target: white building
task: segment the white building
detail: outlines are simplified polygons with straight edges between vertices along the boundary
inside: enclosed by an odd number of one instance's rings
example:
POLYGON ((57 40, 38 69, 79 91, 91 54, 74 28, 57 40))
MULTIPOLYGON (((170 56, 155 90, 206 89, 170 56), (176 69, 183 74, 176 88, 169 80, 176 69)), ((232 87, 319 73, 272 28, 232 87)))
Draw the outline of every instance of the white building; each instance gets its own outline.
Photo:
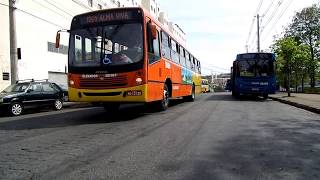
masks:
POLYGON ((149 11, 149 13, 157 19, 158 19, 160 12, 160 5, 158 1, 159 0, 141 0, 141 4, 143 8, 144 7, 145 9, 149 11))
POLYGON ((173 22, 169 22, 169 29, 172 34, 176 37, 181 44, 182 45, 185 47, 186 47, 186 35, 184 31, 176 24, 173 22))
POLYGON ((166 13, 162 11, 162 12, 159 13, 159 17, 158 18, 159 22, 161 22, 164 28, 170 29, 169 28, 169 19, 167 13, 166 13))
POLYGON ((168 17, 168 14, 161 10, 159 1, 157 0, 142 0, 141 3, 142 7, 149 11, 152 16, 153 16, 162 23, 163 27, 168 29, 175 37, 181 44, 181 45, 186 46, 186 35, 184 31, 175 23, 170 21, 168 17))
POLYGON ((8 2, 7 0, 0 0, 0 3, 5 5, 0 5, 0 27, 1 25, 0 32, 0 68, 1 72, 0 79, 0 90, 4 89, 7 86, 11 84, 10 77, 10 71, 11 73, 10 66, 10 45, 9 40, 10 42, 9 23, 9 10, 8 6, 4 6, 9 3, 8 2))

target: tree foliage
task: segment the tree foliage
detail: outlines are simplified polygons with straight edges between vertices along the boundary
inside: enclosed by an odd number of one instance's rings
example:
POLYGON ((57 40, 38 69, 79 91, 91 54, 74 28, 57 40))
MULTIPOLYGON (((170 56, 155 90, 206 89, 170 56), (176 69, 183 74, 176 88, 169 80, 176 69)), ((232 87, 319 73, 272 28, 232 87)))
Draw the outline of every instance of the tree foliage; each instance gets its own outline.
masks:
POLYGON ((291 82, 297 87, 301 83, 303 87, 305 77, 309 75, 310 82, 310 86, 314 87, 316 82, 318 65, 319 65, 320 55, 320 7, 313 5, 313 6, 305 8, 299 12, 296 13, 293 19, 291 24, 287 27, 283 37, 277 39, 272 46, 272 48, 278 56, 277 65, 277 69, 278 75, 281 79, 280 81, 283 86, 286 81, 285 77, 286 73, 293 76, 291 82))

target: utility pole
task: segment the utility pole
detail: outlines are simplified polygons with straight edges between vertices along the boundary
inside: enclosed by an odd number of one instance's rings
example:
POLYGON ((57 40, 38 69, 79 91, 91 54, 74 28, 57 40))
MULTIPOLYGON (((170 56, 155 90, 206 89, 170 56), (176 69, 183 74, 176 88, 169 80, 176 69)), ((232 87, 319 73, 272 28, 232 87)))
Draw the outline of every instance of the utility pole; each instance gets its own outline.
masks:
POLYGON ((290 58, 286 57, 286 84, 287 88, 286 86, 287 89, 286 90, 289 98, 291 96, 290 87, 291 86, 290 83, 290 71, 291 69, 289 63, 289 59, 290 58))
POLYGON ((260 17, 258 13, 257 15, 257 51, 259 54, 260 50, 260 17))
POLYGON ((246 49, 246 53, 248 53, 248 47, 250 46, 246 45, 245 47, 246 49))
POLYGON ((10 57, 11 75, 11 84, 15 84, 18 77, 18 72, 17 74, 18 69, 17 56, 17 50, 16 35, 15 12, 16 8, 15 6, 16 0, 9 0, 9 21, 10 39, 10 57))

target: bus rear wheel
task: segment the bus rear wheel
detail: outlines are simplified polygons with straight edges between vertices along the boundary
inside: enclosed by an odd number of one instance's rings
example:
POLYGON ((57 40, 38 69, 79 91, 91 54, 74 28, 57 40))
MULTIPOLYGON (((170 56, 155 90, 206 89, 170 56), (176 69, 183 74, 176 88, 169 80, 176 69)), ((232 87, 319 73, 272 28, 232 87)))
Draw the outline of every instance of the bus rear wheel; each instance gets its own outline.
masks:
POLYGON ((263 99, 268 99, 268 94, 263 94, 263 99))
POLYGON ((187 99, 185 100, 191 102, 195 100, 195 88, 193 84, 192 88, 191 95, 184 97, 187 99))

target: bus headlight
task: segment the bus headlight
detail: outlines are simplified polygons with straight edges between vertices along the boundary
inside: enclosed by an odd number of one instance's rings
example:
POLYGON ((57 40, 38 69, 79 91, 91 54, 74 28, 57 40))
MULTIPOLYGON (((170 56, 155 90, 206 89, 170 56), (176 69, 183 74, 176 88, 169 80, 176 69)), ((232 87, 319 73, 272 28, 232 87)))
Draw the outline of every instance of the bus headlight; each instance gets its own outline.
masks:
POLYGON ((142 83, 142 78, 136 78, 136 83, 137 85, 141 85, 142 83))
POLYGON ((74 85, 75 84, 73 80, 70 80, 69 83, 70 85, 74 85))

